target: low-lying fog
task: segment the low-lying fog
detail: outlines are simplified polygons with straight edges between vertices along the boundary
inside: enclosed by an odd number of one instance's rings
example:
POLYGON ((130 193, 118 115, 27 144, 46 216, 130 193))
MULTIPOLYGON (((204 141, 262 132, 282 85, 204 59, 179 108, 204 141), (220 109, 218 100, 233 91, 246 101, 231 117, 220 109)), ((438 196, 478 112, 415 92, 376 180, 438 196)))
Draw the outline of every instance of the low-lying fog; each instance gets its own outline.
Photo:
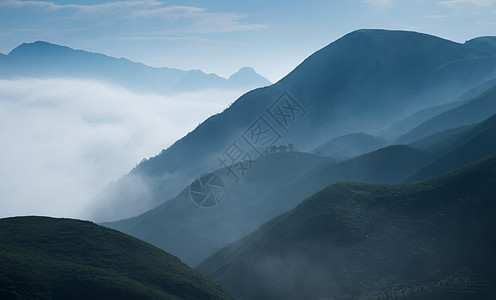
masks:
POLYGON ((141 160, 155 155, 192 130, 210 115, 221 111, 241 95, 241 91, 208 91, 182 94, 175 96, 145 95, 132 93, 123 88, 90 81, 63 79, 40 80, 35 78, 14 80, 0 80, 0 217, 29 214, 86 218, 81 212, 95 194, 111 181, 119 178, 129 171, 141 160))

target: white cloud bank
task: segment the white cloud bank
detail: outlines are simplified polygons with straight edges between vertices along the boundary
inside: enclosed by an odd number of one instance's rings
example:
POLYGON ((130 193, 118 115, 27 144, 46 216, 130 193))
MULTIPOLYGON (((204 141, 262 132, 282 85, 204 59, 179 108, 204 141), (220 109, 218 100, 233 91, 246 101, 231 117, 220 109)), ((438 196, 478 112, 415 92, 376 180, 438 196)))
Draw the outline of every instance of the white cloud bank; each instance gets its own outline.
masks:
POLYGON ((26 79, 22 80, 0 80, 0 217, 29 214, 86 218, 80 213, 94 195, 111 181, 119 178, 131 169, 143 158, 153 156, 193 129, 207 117, 222 110, 241 93, 212 91, 179 95, 173 99, 155 95, 138 95, 123 89, 89 81, 71 80, 44 80, 26 79))

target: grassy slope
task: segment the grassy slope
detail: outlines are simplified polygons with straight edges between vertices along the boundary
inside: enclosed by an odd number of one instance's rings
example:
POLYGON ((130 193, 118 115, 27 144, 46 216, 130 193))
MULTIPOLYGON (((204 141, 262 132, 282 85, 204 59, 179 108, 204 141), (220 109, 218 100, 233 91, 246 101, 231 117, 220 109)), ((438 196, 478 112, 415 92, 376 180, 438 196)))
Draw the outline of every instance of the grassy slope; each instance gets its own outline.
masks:
POLYGON ((355 183, 342 183, 330 186, 305 201, 292 211, 271 220, 254 233, 218 252, 202 263, 197 269, 242 299, 315 299, 327 297, 331 299, 493 299, 496 295, 496 261, 493 256, 496 249, 496 218, 496 153, 488 157, 444 175, 413 184, 383 185, 355 183))
POLYGON ((90 222, 67 219, 57 219, 42 217, 17 217, 0 220, 0 298, 5 299, 162 299, 232 299, 229 295, 183 263, 177 258, 157 248, 122 233, 99 226, 90 222))

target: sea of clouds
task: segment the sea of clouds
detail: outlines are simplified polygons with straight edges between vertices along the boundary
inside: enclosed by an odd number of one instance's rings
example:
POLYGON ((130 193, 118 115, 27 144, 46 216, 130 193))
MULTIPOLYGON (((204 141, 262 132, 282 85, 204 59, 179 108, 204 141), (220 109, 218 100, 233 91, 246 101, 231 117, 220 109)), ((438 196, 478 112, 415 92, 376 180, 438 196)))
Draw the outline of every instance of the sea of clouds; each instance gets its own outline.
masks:
POLYGON ((241 95, 242 91, 206 91, 166 96, 133 93, 123 88, 90 81, 66 79, 17 79, 0 81, 0 217, 23 215, 42 215, 87 218, 82 212, 93 196, 110 182, 118 179, 131 170, 141 160, 155 155, 186 134, 211 115, 221 111, 241 95))

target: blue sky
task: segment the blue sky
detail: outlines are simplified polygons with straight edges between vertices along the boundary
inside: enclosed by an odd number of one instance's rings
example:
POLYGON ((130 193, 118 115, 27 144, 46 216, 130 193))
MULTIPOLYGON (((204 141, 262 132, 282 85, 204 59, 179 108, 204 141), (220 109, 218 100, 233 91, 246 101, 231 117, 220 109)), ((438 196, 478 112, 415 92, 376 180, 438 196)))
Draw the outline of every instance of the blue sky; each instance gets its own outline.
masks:
POLYGON ((41 1, 0 0, 0 52, 5 54, 21 43, 42 40, 118 57, 124 57, 150 65, 176 67, 182 69, 198 69, 227 76, 244 66, 250 66, 273 81, 277 81, 312 53, 347 33, 360 28, 378 28, 412 30, 436 35, 459 42, 483 35, 496 35, 496 0, 452 0, 436 1, 414 0, 349 0, 345 1, 317 0, 297 1, 285 0, 246 0, 242 1, 226 0, 203 1, 199 0, 170 1, 148 0, 109 1, 98 0, 80 1, 63 0, 41 1))

